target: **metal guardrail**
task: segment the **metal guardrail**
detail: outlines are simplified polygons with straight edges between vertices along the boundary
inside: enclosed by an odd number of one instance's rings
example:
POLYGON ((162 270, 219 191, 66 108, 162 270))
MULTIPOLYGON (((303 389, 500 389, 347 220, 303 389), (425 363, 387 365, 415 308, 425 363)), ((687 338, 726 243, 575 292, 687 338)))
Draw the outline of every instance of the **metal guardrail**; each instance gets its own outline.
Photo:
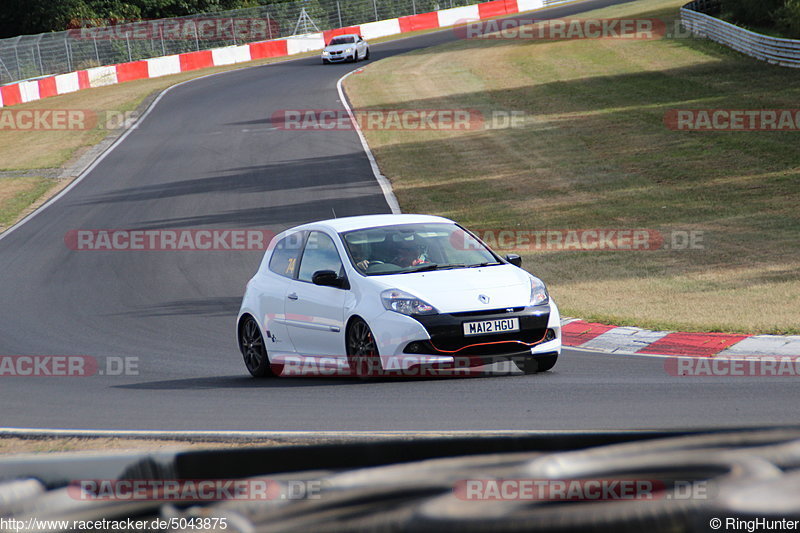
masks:
POLYGON ((119 23, 114 25, 88 28, 78 27, 70 30, 0 39, 0 86, 16 81, 66 73, 78 70, 163 56, 242 44, 337 28, 457 7, 476 4, 484 0, 314 0, 296 0, 242 9, 207 13, 184 17, 119 23))
POLYGON ((714 17, 706 13, 719 6, 718 2, 706 0, 697 0, 687 4, 680 9, 681 21, 687 29, 696 35, 710 39, 752 57, 775 64, 787 67, 800 68, 800 40, 773 37, 750 31, 714 17))

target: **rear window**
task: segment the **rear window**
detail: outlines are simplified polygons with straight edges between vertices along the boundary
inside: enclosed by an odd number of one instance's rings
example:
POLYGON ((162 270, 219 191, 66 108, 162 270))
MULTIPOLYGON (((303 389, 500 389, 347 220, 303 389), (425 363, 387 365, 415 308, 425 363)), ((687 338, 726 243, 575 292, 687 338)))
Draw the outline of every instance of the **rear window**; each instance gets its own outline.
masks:
POLYGON ((293 278, 296 270, 299 254, 302 250, 305 232, 298 232, 287 236, 277 242, 273 251, 269 264, 269 269, 273 272, 283 276, 293 278))

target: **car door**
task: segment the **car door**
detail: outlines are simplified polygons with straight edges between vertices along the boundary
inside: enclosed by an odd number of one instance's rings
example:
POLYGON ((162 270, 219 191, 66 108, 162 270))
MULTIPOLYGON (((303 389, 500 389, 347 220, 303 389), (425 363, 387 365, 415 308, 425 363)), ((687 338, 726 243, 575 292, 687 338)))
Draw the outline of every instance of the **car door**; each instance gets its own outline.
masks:
POLYGON ((267 264, 260 268, 259 275, 255 277, 251 283, 255 284, 250 290, 256 290, 259 297, 260 321, 264 329, 263 333, 267 350, 271 355, 293 353, 295 349, 289 336, 285 321, 285 303, 290 284, 296 273, 300 255, 305 240, 306 232, 298 232, 286 236, 275 244, 274 248, 267 264))
POLYGON ((358 58, 364 58, 366 54, 366 44, 362 37, 358 36, 357 38, 356 36, 356 42, 358 58))
POLYGON ((323 270, 331 270, 344 277, 344 271, 339 253, 330 235, 320 231, 310 231, 300 261, 296 279, 290 281, 285 303, 286 325, 293 345, 298 354, 316 356, 345 355, 344 338, 344 308, 348 289, 336 287, 315 285, 312 281, 313 273, 323 270))

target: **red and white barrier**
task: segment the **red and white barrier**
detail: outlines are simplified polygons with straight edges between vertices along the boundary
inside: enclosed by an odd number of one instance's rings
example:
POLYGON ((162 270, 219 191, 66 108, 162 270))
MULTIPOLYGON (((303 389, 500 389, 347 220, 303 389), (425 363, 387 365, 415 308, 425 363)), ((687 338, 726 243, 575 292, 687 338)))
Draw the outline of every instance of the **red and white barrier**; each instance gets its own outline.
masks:
POLYGON ((267 41, 252 43, 250 45, 251 60, 275 57, 282 57, 288 55, 288 45, 286 39, 281 39, 279 40, 267 41))
POLYGON ((359 33, 367 40, 421 30, 445 28, 470 21, 495 17, 543 8, 545 0, 494 0, 478 4, 368 23, 316 33, 248 44, 153 58, 138 61, 92 68, 30 81, 24 81, 0 87, 0 107, 7 107, 85 89, 100 87, 141 79, 147 79, 217 66, 241 63, 264 58, 283 57, 310 51, 319 50, 334 36, 349 33, 359 33))
POLYGON ((98 67, 88 69, 87 71, 90 87, 95 88, 114 84, 118 83, 117 70, 123 70, 126 64, 115 65, 98 67))
POLYGON ((145 60, 148 66, 148 74, 150 78, 154 78, 162 76, 180 73, 180 61, 178 55, 169 55, 145 60))
POLYGON ((215 66, 227 65, 250 61, 251 60, 250 49, 249 45, 243 45, 239 46, 231 46, 212 50, 212 59, 215 66))
POLYGON ((323 31, 323 47, 324 43, 328 43, 334 37, 339 35, 350 34, 361 34, 361 26, 350 26, 346 27, 330 30, 323 31))
POLYGON ((34 101, 40 99, 39 88, 38 82, 34 81, 29 81, 25 82, 20 82, 19 84, 21 99, 23 103, 34 101))
POLYGON ((457 25, 459 22, 479 20, 480 16, 479 6, 477 4, 468 6, 454 8, 438 11, 437 16, 438 27, 447 27, 457 25))
POLYGON ((399 18, 372 22, 360 25, 361 34, 364 39, 369 40, 401 33, 399 18))
POLYGON ((518 9, 519 12, 523 12, 538 9, 544 8, 544 0, 516 0, 518 9))
POLYGON ((77 91, 80 89, 79 77, 77 72, 72 72, 70 73, 58 75, 51 78, 46 78, 42 81, 53 79, 55 83, 55 94, 65 94, 77 91))
POLYGON ((315 50, 319 50, 323 48, 326 42, 322 33, 314 33, 298 36, 293 36, 286 39, 288 51, 288 55, 292 55, 315 50))

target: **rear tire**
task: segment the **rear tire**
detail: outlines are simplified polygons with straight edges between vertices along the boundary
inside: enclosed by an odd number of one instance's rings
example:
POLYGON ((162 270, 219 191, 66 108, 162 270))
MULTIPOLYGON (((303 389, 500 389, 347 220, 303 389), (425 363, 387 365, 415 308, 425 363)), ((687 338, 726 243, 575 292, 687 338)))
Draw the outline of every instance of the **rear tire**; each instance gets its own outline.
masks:
POLYGON ((275 376, 276 370, 280 373, 278 368, 273 369, 270 363, 263 337, 260 331, 260 327, 254 317, 248 316, 242 323, 239 329, 239 345, 246 367, 251 375, 257 378, 275 376))
POLYGON ((521 370, 527 375, 534 374, 551 370, 557 362, 558 356, 557 354, 550 354, 552 355, 536 356, 532 356, 524 360, 521 370))
POLYGON ((382 375, 383 370, 376 342, 372 333, 366 322, 359 318, 351 322, 347 330, 346 339, 346 350, 348 362, 352 375, 360 377, 372 377, 382 375))

